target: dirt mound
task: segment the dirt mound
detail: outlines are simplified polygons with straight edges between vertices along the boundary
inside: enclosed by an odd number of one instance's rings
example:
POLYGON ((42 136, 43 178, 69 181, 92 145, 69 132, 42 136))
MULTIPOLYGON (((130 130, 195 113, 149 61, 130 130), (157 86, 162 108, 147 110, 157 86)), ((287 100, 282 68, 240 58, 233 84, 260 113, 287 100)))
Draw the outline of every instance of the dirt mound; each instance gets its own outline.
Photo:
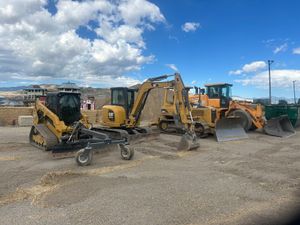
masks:
POLYGON ((163 102, 163 98, 164 90, 160 88, 158 89, 153 89, 150 93, 147 100, 146 104, 142 113, 141 121, 148 121, 155 122, 157 121, 160 114, 161 108, 163 102))

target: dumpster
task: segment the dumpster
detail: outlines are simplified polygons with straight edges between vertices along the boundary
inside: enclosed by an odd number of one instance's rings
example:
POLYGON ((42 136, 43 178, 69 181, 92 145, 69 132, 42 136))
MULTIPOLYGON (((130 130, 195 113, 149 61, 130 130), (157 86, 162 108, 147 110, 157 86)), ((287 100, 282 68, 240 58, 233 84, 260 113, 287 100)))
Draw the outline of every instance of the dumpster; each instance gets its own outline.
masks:
POLYGON ((266 105, 265 108, 265 116, 267 120, 269 120, 273 118, 278 117, 285 115, 287 115, 293 126, 296 127, 300 126, 300 105, 298 104, 292 104, 290 105, 266 105))

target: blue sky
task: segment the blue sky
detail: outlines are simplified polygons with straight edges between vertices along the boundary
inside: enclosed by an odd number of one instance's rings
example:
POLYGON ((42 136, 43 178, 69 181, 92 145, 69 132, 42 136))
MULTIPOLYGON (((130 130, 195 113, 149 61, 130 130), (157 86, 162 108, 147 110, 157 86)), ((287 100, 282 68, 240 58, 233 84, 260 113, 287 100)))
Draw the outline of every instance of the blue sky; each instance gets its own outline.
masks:
MULTIPOLYGON (((144 74, 154 74, 164 70, 164 65, 170 63, 175 64, 184 77, 185 83, 190 83, 196 79, 198 85, 202 85, 209 82, 220 82, 218 81, 230 82, 234 84, 233 93, 243 96, 267 96, 269 91, 262 88, 257 88, 256 85, 244 86, 234 81, 241 78, 235 75, 229 75, 229 71, 239 69, 245 64, 255 61, 262 61, 270 59, 274 60, 273 69, 300 69, 300 55, 293 54, 292 50, 300 45, 300 16, 299 12, 300 6, 300 1, 258 1, 235 0, 177 1, 166 0, 164 1, 154 1, 160 8, 170 24, 169 29, 162 27, 158 28, 155 32, 147 33, 146 35, 148 51, 155 54, 158 61, 151 65, 147 65, 143 71, 144 74), (186 33, 181 31, 181 25, 186 21, 195 21, 201 23, 201 28, 193 32, 186 33), (281 52, 275 54, 274 51, 277 47, 288 44, 287 49, 281 52), (170 36, 177 39, 170 39, 170 36)), ((278 96, 292 96, 291 88, 283 88, 277 87, 272 90, 278 96)))
POLYGON ((234 84, 233 94, 245 97, 263 97, 268 95, 267 71, 266 60, 271 59, 275 61, 272 65, 273 96, 293 97, 292 80, 298 80, 297 95, 300 96, 300 1, 294 0, 250 0, 153 0, 95 1, 48 1, 36 0, 24 7, 13 1, 2 1, 0 8, 8 13, 0 16, 0 33, 6 31, 7 39, 1 40, 4 44, 0 45, 0 79, 0 86, 26 85, 32 83, 59 83, 70 80, 85 86, 103 87, 129 85, 142 81, 148 77, 174 72, 176 68, 182 75, 186 85, 202 86, 206 83, 227 82, 234 84))

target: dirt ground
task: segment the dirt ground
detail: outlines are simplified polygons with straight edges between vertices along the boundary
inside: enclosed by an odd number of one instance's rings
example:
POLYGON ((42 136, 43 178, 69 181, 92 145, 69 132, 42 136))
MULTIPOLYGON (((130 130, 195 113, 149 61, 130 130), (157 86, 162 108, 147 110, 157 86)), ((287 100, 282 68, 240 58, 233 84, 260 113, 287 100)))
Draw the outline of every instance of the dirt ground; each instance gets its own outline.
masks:
POLYGON ((168 225, 185 224, 189 225, 238 224, 281 224, 299 211, 300 155, 300 129, 295 136, 285 139, 267 136, 259 132, 249 133, 249 139, 218 144, 213 137, 199 140, 200 145, 198 149, 188 152, 176 151, 176 143, 180 140, 179 136, 162 134, 155 140, 135 145, 135 157, 130 161, 121 161, 118 148, 95 155, 93 165, 86 167, 78 167, 73 158, 61 159, 52 159, 49 153, 40 151, 28 144, 29 128, 0 127, 0 225, 21 224, 65 224, 142 225, 168 225))

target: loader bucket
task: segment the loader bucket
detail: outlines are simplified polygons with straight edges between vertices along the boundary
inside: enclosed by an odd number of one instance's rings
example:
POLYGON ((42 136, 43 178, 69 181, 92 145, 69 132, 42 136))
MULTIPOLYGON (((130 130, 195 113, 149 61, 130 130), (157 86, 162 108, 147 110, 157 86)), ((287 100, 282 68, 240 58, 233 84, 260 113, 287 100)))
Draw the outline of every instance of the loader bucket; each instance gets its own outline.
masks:
POLYGON ((288 117, 289 116, 278 116, 280 117, 273 118, 267 121, 265 127, 264 125, 264 130, 266 134, 273 136, 282 137, 289 137, 295 134, 296 132, 291 123, 288 117))
POLYGON ((248 138, 248 136, 245 131, 241 124, 241 122, 239 118, 224 118, 217 121, 215 129, 216 137, 218 142, 228 141, 244 139, 248 138))
POLYGON ((182 135, 180 142, 179 142, 177 150, 186 151, 194 149, 199 147, 199 143, 196 142, 196 135, 192 135, 188 133, 184 133, 186 134, 182 135))

